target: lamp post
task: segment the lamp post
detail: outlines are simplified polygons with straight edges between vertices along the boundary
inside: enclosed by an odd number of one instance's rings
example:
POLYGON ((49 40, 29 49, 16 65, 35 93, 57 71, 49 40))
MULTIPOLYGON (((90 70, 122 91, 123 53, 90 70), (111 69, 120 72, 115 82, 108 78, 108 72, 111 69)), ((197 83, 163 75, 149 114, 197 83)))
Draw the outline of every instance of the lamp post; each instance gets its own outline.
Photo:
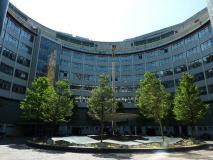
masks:
MULTIPOLYGON (((112 45, 112 89, 115 94, 115 55, 116 45, 112 45)), ((114 131, 114 124, 115 126, 114 122, 115 123, 113 119, 112 121, 112 134, 114 135, 115 134, 114 131)), ((115 106, 114 105, 115 99, 113 99, 112 113, 116 112, 115 111, 115 106)))

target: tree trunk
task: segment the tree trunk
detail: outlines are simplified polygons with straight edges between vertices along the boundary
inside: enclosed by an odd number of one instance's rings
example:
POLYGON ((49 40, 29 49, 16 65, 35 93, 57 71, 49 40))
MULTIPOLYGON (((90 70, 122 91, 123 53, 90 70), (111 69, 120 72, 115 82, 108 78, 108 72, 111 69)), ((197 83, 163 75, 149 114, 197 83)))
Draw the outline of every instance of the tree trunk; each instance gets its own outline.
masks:
POLYGON ((113 119, 111 125, 112 123, 112 134, 114 137, 115 133, 115 127, 116 123, 113 119))
POLYGON ((162 124, 161 120, 159 120, 160 128, 162 139, 164 143, 164 136, 162 124))
POLYGON ((101 144, 103 141, 103 134, 104 124, 103 120, 101 120, 101 144))

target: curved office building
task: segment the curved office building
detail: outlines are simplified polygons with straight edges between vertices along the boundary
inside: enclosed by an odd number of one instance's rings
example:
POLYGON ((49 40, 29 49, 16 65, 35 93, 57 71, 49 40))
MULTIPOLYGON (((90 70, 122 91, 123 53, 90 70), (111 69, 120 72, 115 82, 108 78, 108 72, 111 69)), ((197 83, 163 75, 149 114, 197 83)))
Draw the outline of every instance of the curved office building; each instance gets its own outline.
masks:
POLYGON ((55 79, 68 79, 72 83, 71 87, 76 97, 79 108, 83 108, 87 107, 87 100, 90 95, 90 91, 98 84, 99 75, 103 73, 111 75, 112 71, 112 45, 116 45, 115 56, 115 80, 116 98, 121 101, 127 109, 135 109, 135 93, 139 85, 139 81, 143 79, 144 73, 148 71, 155 73, 169 92, 174 94, 180 79, 183 72, 190 72, 195 78, 196 83, 201 91, 201 98, 206 102, 211 104, 213 100, 213 31, 210 22, 208 10, 204 9, 182 23, 144 35, 119 42, 105 42, 93 41, 79 37, 73 37, 72 35, 52 30, 44 26, 33 20, 19 10, 10 3, 8 10, 0 40, 0 95, 1 99, 0 104, 1 117, 10 123, 18 119, 19 111, 15 105, 25 97, 26 87, 30 85, 32 81, 36 76, 47 75, 49 60, 51 54, 55 52, 56 60, 55 79))

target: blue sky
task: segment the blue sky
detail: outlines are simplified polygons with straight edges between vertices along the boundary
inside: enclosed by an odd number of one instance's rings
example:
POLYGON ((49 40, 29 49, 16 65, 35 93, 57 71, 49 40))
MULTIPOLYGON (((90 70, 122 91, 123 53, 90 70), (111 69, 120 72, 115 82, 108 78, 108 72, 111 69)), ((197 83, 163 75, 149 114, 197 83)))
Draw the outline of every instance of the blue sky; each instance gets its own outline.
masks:
POLYGON ((10 0, 13 4, 36 21, 52 29, 64 32, 69 33, 75 36, 79 36, 99 41, 119 41, 138 36, 170 26, 182 22, 202 9, 206 7, 206 0, 10 0))

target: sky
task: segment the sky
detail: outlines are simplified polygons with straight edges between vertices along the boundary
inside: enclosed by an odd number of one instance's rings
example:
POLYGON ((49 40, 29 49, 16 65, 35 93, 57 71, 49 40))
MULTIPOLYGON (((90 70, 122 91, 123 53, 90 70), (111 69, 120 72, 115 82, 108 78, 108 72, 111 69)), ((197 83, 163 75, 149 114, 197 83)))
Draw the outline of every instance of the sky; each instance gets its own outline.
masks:
POLYGON ((132 38, 180 23, 191 17, 193 15, 206 7, 206 0, 11 0, 9 1, 30 17, 40 23, 52 29, 63 32, 97 41, 108 41, 112 42, 132 38))

